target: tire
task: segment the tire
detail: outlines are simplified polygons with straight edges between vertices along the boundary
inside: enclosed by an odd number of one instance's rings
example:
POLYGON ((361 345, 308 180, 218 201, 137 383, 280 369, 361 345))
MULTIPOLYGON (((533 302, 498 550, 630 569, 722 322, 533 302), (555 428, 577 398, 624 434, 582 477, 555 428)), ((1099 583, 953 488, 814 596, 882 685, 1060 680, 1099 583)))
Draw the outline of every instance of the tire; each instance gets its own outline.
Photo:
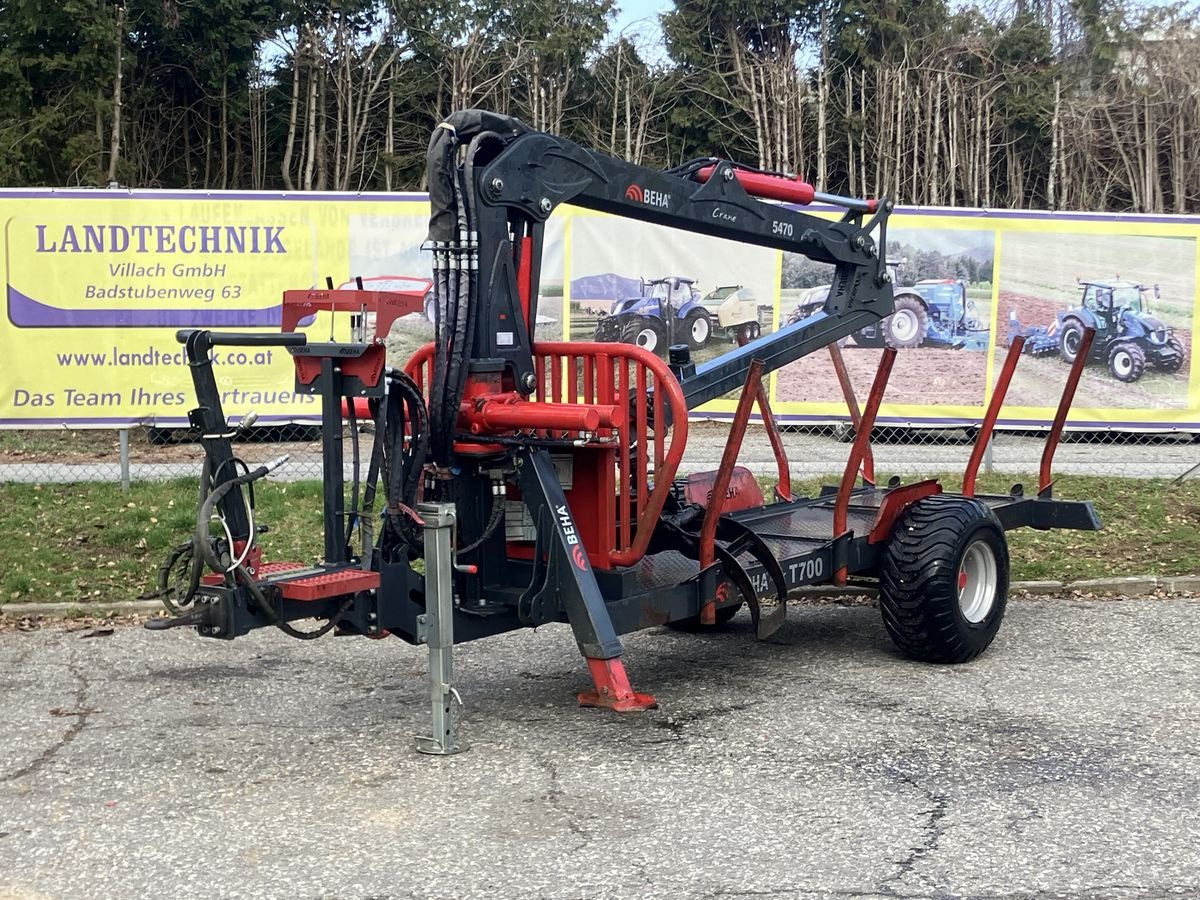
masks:
POLYGON ((1187 354, 1183 344, 1178 337, 1172 336, 1167 339, 1166 343, 1176 354, 1174 358, 1170 360, 1156 365, 1158 370, 1168 374, 1174 374, 1183 369, 1187 361, 1187 354))
POLYGON ((652 353, 660 353, 665 350, 666 341, 662 326, 654 320, 646 319, 628 323, 622 331, 621 338, 622 342, 638 346, 652 353))
POLYGON ((700 310, 694 310, 685 317, 683 330, 689 349, 698 350, 705 346, 712 334, 712 324, 707 312, 700 310))
POLYGON ((1059 337, 1059 356, 1065 362, 1071 365, 1075 361, 1084 332, 1080 323, 1076 320, 1068 320, 1064 324, 1059 337))
POLYGON ((1108 367, 1111 375, 1116 379, 1124 383, 1134 383, 1143 375, 1145 368, 1145 355, 1143 349, 1133 341, 1118 341, 1113 344, 1109 351, 1108 358, 1108 367))
POLYGON ((733 620, 744 604, 744 602, 736 605, 721 607, 716 610, 716 621, 714 625, 702 625, 699 615, 693 616, 667 623, 667 627, 672 630, 684 632, 698 632, 715 630, 724 627, 733 620))
POLYGON ((883 334, 888 345, 898 349, 910 349, 919 347, 924 341, 928 326, 928 313, 923 303, 916 297, 909 295, 903 295, 896 298, 894 312, 883 321, 883 334))
POLYGON ((880 572, 880 606, 885 628, 902 654, 929 663, 966 663, 981 654, 993 641, 1005 612, 1009 579, 1009 555, 1004 530, 994 514, 983 502, 970 498, 935 495, 916 502, 902 515, 887 543, 880 572))
POLYGON ((437 310, 437 299, 431 296, 425 300, 423 310, 424 317, 431 323, 434 324, 437 310))

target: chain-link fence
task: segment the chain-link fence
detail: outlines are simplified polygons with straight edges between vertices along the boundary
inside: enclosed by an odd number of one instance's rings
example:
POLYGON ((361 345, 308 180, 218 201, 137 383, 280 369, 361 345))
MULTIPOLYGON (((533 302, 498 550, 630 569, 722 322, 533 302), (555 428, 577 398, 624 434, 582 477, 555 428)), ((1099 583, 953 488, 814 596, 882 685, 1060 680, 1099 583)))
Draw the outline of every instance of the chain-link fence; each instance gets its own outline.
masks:
MULTIPOLYGON (((0 483, 130 483, 196 477, 203 453, 193 434, 186 430, 138 427, 124 430, 0 431, 0 483)), ((1054 471, 1059 474, 1171 479, 1189 475, 1200 463, 1200 433, 1104 431, 1066 431, 1054 459, 1054 471)), ((876 470, 882 475, 918 476, 962 473, 976 440, 974 428, 929 428, 881 426, 873 433, 871 445, 876 470)), ((323 469, 320 426, 306 423, 253 428, 249 436, 238 441, 237 452, 249 464, 259 464, 286 454, 289 461, 271 477, 284 481, 320 480, 323 469)), ((817 426, 785 426, 781 429, 792 476, 800 480, 841 474, 854 436, 848 426, 817 426)), ((983 456, 980 472, 1026 477, 1038 471, 1045 441, 1045 429, 997 432, 983 456)), ((729 435, 729 424, 719 421, 692 422, 683 468, 684 472, 717 467, 729 435)), ((775 459, 760 425, 752 425, 744 438, 739 460, 755 473, 768 477, 775 470, 775 459)), ((357 441, 364 474, 374 438, 369 425, 360 427, 357 441)), ((347 478, 351 470, 355 437, 347 428, 342 435, 347 478)))

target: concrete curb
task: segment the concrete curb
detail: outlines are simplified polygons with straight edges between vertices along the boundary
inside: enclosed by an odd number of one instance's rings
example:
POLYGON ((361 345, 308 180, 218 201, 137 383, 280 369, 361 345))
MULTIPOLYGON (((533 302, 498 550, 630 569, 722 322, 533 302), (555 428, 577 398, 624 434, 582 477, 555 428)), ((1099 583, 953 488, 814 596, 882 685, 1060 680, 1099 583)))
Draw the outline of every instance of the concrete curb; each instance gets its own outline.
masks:
MULTIPOLYGON (((1037 596, 1069 596, 1091 595, 1140 597, 1158 593, 1175 594, 1200 593, 1200 575, 1176 576, 1143 575, 1061 582, 1053 580, 1012 582, 1009 594, 1037 596)), ((78 603, 67 602, 0 604, 0 618, 42 617, 63 618, 74 616, 102 617, 112 614, 136 615, 157 613, 164 608, 156 599, 112 602, 78 603)), ((797 589, 792 596, 799 598, 824 598, 873 597, 877 592, 876 588, 849 586, 823 586, 797 589)))

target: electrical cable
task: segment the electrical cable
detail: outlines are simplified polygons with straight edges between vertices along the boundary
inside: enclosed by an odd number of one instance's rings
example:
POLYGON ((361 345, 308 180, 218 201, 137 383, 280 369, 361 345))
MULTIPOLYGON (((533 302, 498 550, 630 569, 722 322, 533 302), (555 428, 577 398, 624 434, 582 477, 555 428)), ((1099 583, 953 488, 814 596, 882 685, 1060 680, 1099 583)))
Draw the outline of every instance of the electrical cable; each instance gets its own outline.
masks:
POLYGON ((297 629, 284 620, 266 597, 253 577, 244 566, 239 566, 235 571, 235 576, 241 579, 244 585, 269 622, 291 637, 302 640, 312 640, 323 636, 336 627, 341 617, 355 601, 353 596, 347 598, 339 607, 333 616, 323 625, 312 631, 304 631, 297 629))
POLYGON ((474 541, 456 550, 456 555, 461 556, 478 548, 493 535, 504 518, 504 505, 503 498, 497 485, 503 486, 503 481, 494 483, 492 496, 493 500, 491 513, 483 531, 474 541))

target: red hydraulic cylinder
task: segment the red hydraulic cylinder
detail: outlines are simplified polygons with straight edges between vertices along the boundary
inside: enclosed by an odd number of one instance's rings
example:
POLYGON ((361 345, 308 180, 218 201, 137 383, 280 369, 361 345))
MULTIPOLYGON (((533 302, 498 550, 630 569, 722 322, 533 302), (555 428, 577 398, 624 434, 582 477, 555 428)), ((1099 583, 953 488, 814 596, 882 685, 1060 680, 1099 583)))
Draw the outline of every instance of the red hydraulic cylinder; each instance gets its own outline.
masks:
POLYGON ((618 428, 624 425, 626 415, 620 407, 612 405, 591 405, 526 401, 515 393, 473 398, 461 406, 461 414, 467 428, 474 434, 484 434, 517 429, 532 429, 556 431, 596 431, 602 428, 618 428))
MULTIPOLYGON (((783 176, 734 169, 735 177, 746 192, 753 196, 806 205, 812 203, 816 195, 816 188, 796 177, 790 178, 783 176)), ((716 168, 715 164, 700 169, 696 173, 696 179, 703 183, 708 181, 716 168)))
MULTIPOLYGON (((876 199, 861 199, 825 193, 816 190, 812 185, 800 180, 798 176, 765 173, 733 168, 729 169, 746 193, 752 196, 803 205, 807 205, 815 201, 844 207, 848 209, 873 213, 878 210, 880 201, 876 199)), ((709 181, 716 170, 717 165, 709 165, 696 171, 695 178, 704 184, 709 181)))

